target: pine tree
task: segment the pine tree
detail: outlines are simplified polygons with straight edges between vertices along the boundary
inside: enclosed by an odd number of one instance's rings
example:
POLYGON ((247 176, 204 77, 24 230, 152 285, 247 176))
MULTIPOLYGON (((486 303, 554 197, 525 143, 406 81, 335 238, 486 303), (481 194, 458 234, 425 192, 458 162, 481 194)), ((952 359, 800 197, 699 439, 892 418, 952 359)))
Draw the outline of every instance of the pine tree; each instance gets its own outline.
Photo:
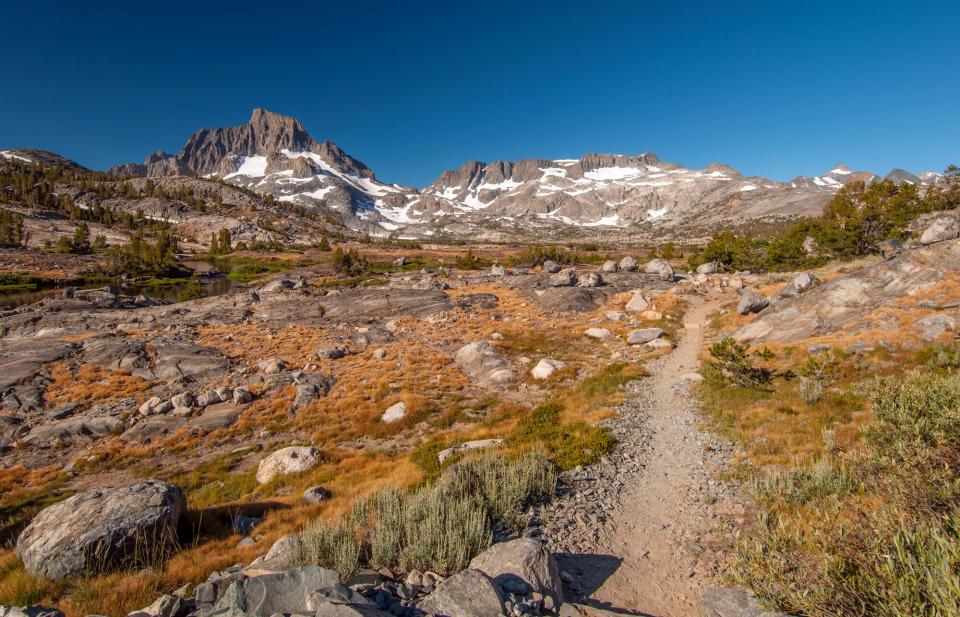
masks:
POLYGON ((232 252, 231 241, 231 234, 229 229, 224 228, 219 231, 219 250, 221 254, 229 253, 232 252))
POLYGON ((84 255, 92 253, 93 251, 90 241, 90 233, 88 225, 84 222, 79 223, 74 232, 73 238, 71 243, 72 247, 71 253, 84 255))
POLYGON ((219 246, 218 235, 215 233, 211 233, 209 252, 210 255, 219 255, 221 251, 219 246))

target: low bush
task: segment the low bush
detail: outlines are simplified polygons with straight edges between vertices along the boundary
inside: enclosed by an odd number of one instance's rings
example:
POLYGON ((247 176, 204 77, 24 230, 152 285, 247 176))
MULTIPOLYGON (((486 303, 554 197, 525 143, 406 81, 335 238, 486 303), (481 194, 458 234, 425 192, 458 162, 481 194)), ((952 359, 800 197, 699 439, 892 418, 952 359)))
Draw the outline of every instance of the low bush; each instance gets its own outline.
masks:
MULTIPOLYGON (((721 381, 745 388, 757 389, 769 382, 771 377, 771 370, 755 366, 751 358, 750 345, 738 343, 733 338, 726 338, 708 348, 713 360, 708 364, 707 378, 721 381)), ((769 353, 765 349, 763 353, 769 353)))
POLYGON ((590 425, 582 421, 563 423, 560 416, 563 408, 559 403, 547 403, 537 407, 521 419, 507 441, 517 445, 535 445, 542 448, 559 469, 564 470, 597 462, 601 457, 609 453, 615 444, 615 438, 602 426, 590 425))
POLYGON ((552 497, 556 481, 556 469, 542 452, 534 451, 513 459, 490 455, 460 463, 450 477, 410 492, 392 488, 355 501, 349 513, 334 523, 316 521, 302 531, 300 561, 335 568, 345 579, 364 566, 409 570, 414 568, 448 574, 464 569, 471 559, 490 545, 494 529, 518 530, 526 524, 525 513, 529 507, 552 497))

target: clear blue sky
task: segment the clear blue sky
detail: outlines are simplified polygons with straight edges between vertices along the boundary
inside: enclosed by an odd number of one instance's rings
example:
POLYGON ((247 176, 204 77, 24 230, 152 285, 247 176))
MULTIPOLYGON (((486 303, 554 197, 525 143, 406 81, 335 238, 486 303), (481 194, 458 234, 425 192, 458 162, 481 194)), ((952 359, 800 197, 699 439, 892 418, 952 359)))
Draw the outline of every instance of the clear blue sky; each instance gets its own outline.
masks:
POLYGON ((192 3, 7 2, 0 23, 3 64, 0 82, 0 147, 37 147, 55 151, 94 169, 141 159, 158 148, 176 152, 194 129, 244 123, 255 106, 297 116, 316 139, 331 139, 375 170, 382 180, 421 186, 469 159, 574 158, 585 152, 639 153, 647 150, 690 167, 725 161, 744 172, 782 179, 828 171, 836 161, 882 173, 899 166, 918 172, 960 162, 960 29, 953 2, 572 2, 263 2, 192 3))

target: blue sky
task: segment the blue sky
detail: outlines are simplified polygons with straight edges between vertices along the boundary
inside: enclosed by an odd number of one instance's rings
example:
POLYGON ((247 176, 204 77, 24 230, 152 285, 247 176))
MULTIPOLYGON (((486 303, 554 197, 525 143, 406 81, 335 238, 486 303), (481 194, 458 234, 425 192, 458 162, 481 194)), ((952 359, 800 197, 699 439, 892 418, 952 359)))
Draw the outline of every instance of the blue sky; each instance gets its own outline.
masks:
POLYGON ((0 86, 0 147, 37 147, 55 151, 94 169, 142 159, 156 148, 176 152, 194 129, 244 123, 255 106, 297 116, 316 139, 331 139, 372 168, 382 180, 420 186, 469 159, 574 158, 585 152, 657 153, 661 158, 693 167, 724 161, 744 172, 781 180, 828 171, 836 162, 883 173, 894 167, 940 170, 960 160, 960 28, 951 2, 560 2, 255 2, 204 3, 54 2, 9 4, 2 9, 0 44, 4 50, 0 86))

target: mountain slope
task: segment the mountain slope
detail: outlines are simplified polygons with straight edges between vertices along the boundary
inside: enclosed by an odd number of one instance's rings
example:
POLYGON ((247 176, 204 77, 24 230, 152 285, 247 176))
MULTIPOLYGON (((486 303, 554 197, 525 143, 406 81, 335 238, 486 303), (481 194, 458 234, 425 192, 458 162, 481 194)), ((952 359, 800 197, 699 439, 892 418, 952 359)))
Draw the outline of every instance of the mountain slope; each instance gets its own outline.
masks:
MULTIPOLYGON (((155 177, 177 175, 215 177, 306 209, 335 214, 346 227, 378 235, 398 234, 406 237, 467 236, 477 239, 507 239, 513 236, 559 236, 619 233, 640 234, 666 233, 677 236, 708 233, 711 228, 770 223, 818 214, 836 191, 853 180, 875 181, 877 174, 852 170, 842 164, 820 176, 796 178, 787 184, 760 177, 746 177, 727 165, 717 164, 698 170, 667 162, 648 152, 638 156, 587 154, 577 159, 470 162, 444 173, 422 190, 380 182, 371 169, 330 142, 316 141, 296 119, 257 108, 246 125, 196 131, 176 155, 157 152, 140 164, 126 164, 113 168, 114 173, 155 177)), ((935 177, 920 178, 902 170, 893 170, 891 179, 924 184, 935 177)))

